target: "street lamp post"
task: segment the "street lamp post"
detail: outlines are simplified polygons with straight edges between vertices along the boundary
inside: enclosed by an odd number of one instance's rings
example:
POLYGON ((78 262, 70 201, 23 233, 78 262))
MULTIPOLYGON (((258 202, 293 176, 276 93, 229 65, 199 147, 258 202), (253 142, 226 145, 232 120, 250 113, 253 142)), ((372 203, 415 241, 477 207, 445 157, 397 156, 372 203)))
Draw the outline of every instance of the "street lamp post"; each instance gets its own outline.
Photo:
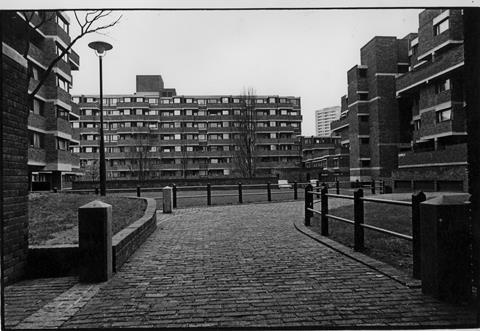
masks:
POLYGON ((104 139, 103 116, 103 88, 102 65, 102 60, 103 56, 105 56, 107 51, 112 49, 112 45, 105 42, 100 41, 96 41, 88 44, 89 47, 95 50, 95 52, 99 59, 100 91, 100 141, 99 161, 100 183, 100 195, 105 197, 106 193, 106 163, 105 158, 104 139))

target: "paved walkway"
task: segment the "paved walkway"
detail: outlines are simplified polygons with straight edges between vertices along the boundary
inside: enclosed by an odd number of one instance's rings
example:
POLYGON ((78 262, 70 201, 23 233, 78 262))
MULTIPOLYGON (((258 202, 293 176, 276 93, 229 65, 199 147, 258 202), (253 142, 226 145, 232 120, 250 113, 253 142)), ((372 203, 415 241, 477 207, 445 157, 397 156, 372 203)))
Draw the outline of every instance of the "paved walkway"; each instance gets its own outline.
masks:
MULTIPOLYGON (((340 327, 398 327, 473 326, 475 313, 471 309, 445 304, 421 294, 421 289, 407 287, 366 266, 315 241, 294 229, 293 220, 303 217, 303 206, 301 202, 280 203, 183 209, 177 210, 171 217, 160 224, 157 230, 110 281, 93 288, 72 288, 25 318, 21 324, 17 313, 16 322, 9 325, 20 327, 58 327, 65 328, 88 327, 291 327, 297 326, 340 327), (62 314, 52 314, 56 308, 67 307, 62 314), (42 316, 51 322, 42 324, 42 316), (79 293, 85 293, 82 300, 79 293)), ((12 321, 15 305, 20 295, 19 284, 6 288, 6 319, 12 321), (11 293, 17 293, 15 301, 10 299, 11 293)), ((30 299, 35 301, 35 293, 30 299)))

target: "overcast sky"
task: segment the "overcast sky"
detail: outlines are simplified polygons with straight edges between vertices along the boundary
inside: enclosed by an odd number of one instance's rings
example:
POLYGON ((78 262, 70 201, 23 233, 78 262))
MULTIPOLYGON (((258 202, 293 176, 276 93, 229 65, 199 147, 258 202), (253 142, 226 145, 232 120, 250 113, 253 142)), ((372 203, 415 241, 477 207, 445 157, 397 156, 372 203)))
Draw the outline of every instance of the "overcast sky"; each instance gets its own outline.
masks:
MULTIPOLYGON (((253 87, 258 95, 272 94, 301 97, 303 118, 302 135, 314 135, 314 110, 340 104, 340 99, 347 91, 346 71, 360 62, 360 48, 376 35, 403 37, 410 32, 417 31, 419 9, 405 9, 363 9, 359 10, 245 11, 132 11, 114 12, 112 18, 122 13, 121 23, 107 31, 107 35, 91 35, 79 41, 74 48, 80 56, 80 70, 73 73, 73 85, 72 94, 98 94, 98 60, 94 53, 87 45, 92 40, 103 40, 112 44, 113 48, 104 59, 104 94, 135 93, 135 74, 162 75, 166 87, 176 88, 178 94, 240 94, 244 88, 253 87)), ((72 20, 71 36, 75 34, 73 13, 68 13, 72 20)))

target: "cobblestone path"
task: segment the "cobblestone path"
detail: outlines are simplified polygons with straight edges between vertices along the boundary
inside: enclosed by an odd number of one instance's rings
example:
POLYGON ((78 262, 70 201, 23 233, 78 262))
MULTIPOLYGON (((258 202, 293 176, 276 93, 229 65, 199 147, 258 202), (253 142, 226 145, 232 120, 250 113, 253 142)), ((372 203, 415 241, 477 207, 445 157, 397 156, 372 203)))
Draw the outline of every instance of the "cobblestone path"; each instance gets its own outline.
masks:
MULTIPOLYGON (((421 294, 421 289, 407 287, 315 241, 296 230, 292 221, 303 217, 303 204, 299 202, 280 203, 181 209, 175 211, 114 276, 109 282, 102 284, 85 304, 59 327, 65 328, 140 327, 332 327, 431 327, 448 326, 452 328, 475 325, 473 309, 445 304, 421 294)), ((41 317, 37 311, 34 321, 41 317)))
POLYGON ((447 305, 422 295, 420 289, 410 289, 316 242, 295 230, 291 221, 303 215, 301 202, 216 207, 176 210, 175 215, 160 227, 112 280, 82 309, 63 325, 63 327, 132 327, 136 326, 169 327, 208 326, 213 327, 260 326, 406 326, 464 325, 473 322, 473 313, 465 309, 447 305))

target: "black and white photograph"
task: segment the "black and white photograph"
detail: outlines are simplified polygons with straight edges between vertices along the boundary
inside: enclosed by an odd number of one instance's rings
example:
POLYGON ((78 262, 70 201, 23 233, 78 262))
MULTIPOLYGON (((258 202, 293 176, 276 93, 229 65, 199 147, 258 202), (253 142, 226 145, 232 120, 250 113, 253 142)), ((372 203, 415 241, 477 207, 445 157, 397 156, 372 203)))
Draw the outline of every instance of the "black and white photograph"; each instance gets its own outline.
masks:
POLYGON ((480 1, 234 0, 7 1, 0 5, 0 30, 2 45, 1 106, 1 330, 48 329, 347 330, 480 329, 480 27, 480 1))

